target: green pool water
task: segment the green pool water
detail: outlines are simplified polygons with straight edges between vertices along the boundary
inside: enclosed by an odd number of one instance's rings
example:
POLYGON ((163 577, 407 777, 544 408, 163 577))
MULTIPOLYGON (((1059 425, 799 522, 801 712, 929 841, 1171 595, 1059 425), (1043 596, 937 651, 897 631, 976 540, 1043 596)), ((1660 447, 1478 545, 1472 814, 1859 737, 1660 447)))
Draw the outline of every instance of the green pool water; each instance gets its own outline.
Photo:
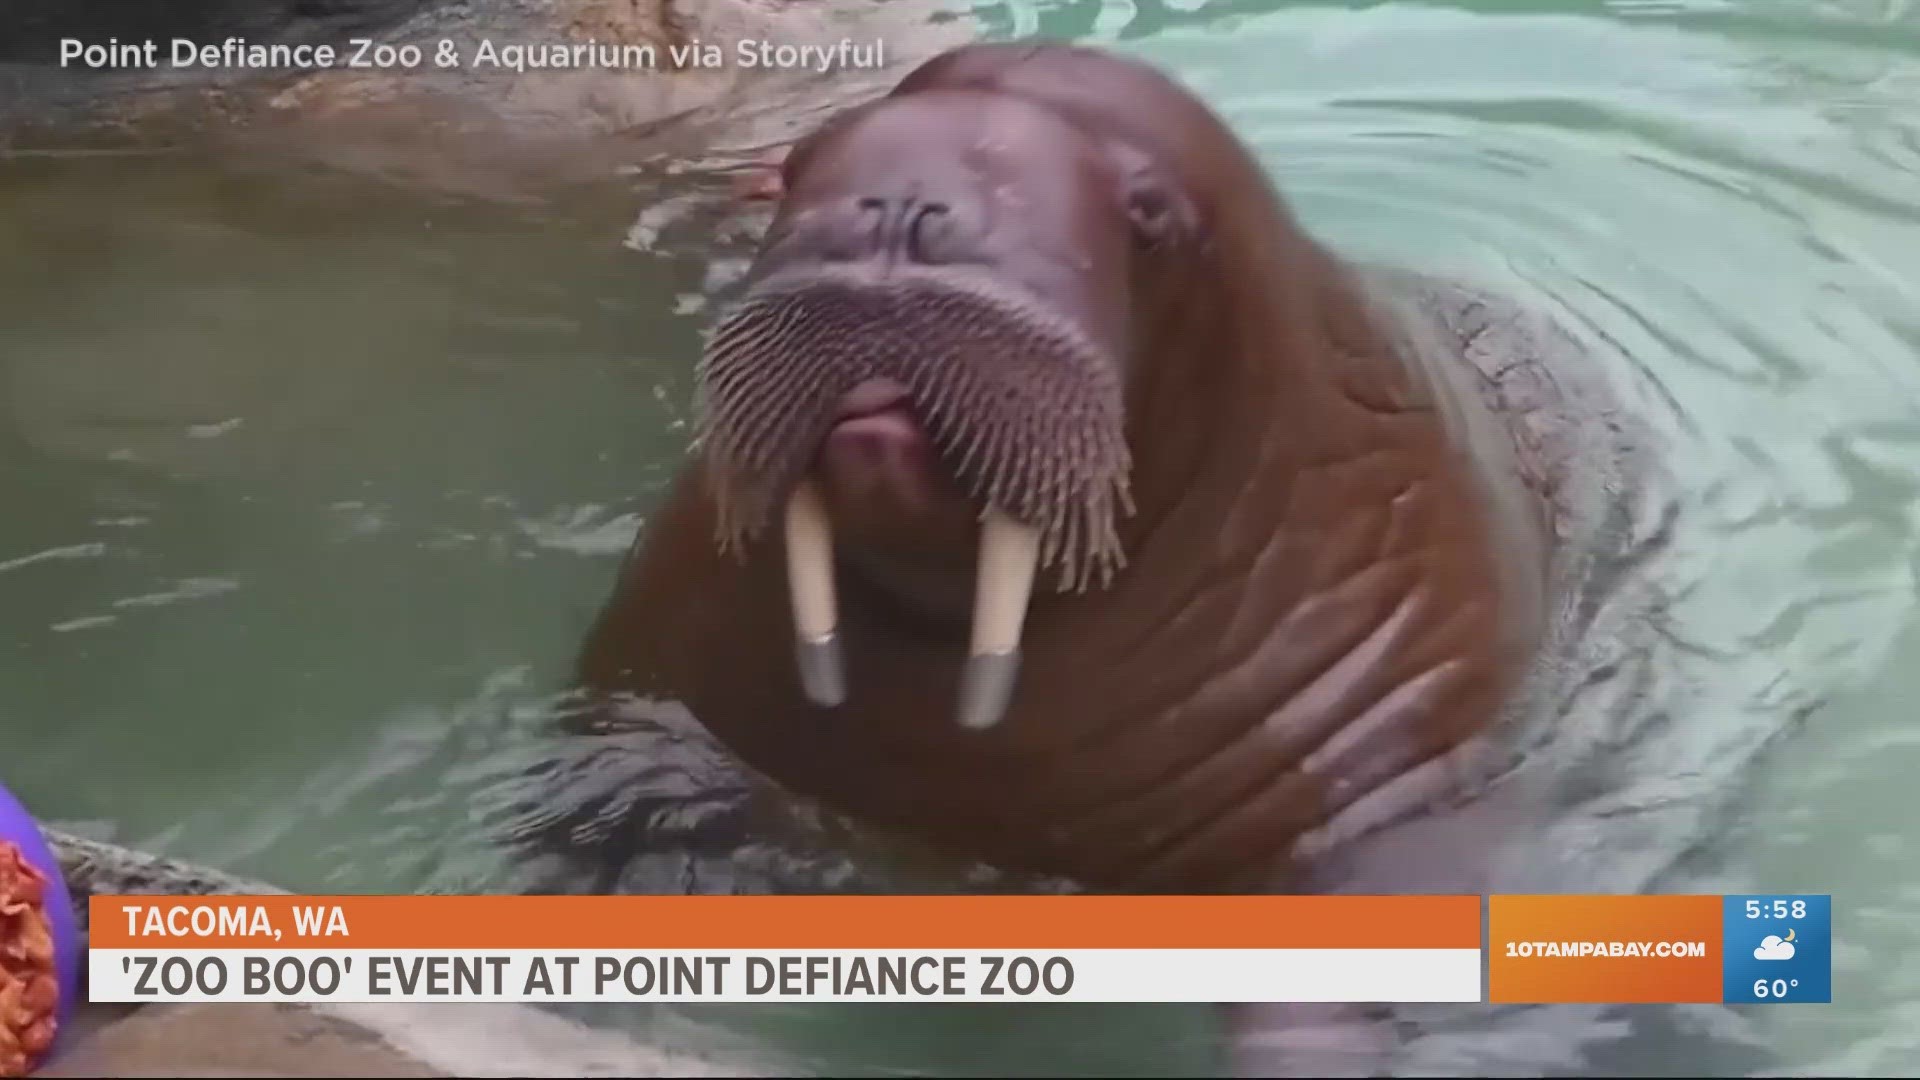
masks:
MULTIPOLYGON (((307 890, 403 890, 485 881, 495 857, 476 807, 532 736, 617 565, 683 451, 703 296, 743 250, 659 209, 688 195, 672 181, 638 185, 629 222, 438 201, 347 179, 236 170, 196 157, 0 155, 0 781, 60 824, 307 890)), ((1648 575, 1669 595, 1637 694, 1571 704, 1567 772, 1595 789, 1529 835, 1568 889, 1833 893, 1835 1005, 1764 1010, 1408 1010, 1396 1070, 1543 1074, 1840 1071, 1899 1076, 1920 1068, 1920 936, 1908 917, 1920 892, 1909 784, 1920 759, 1916 498, 1920 491, 1920 8, 1903 0, 1416 4, 983 2, 991 32, 1099 40, 1163 63, 1209 97, 1257 149, 1309 227, 1347 252, 1485 280, 1556 313, 1672 445, 1674 534, 1648 575)), ((883 1008, 689 1010, 697 1024, 777 1041, 801 1068, 859 1074, 1205 1074, 1220 1067, 1209 1013, 1188 1007, 883 1008)), ((664 1013, 622 1020, 678 1037, 710 1037, 664 1013)))

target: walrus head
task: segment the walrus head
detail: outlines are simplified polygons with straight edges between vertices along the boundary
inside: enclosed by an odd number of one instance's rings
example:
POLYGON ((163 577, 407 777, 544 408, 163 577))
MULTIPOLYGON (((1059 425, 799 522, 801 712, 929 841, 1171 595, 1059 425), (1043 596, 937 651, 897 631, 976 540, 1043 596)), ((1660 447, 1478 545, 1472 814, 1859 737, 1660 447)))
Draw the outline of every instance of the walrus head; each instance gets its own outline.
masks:
POLYGON ((961 682, 960 723, 968 727, 992 726, 1011 696, 1022 623, 1037 573, 1052 570, 1062 591, 1106 586, 1126 563, 1120 521, 1132 512, 1127 406, 1131 360, 1142 339, 1131 292, 1146 259, 1166 259, 1200 238, 1194 204, 1142 146, 1096 131, 1029 97, 962 85, 917 89, 905 83, 895 94, 842 115, 795 147, 782 164, 779 208, 740 298, 715 326, 700 366, 701 440, 717 506, 718 544, 736 551, 777 521, 783 526, 803 683, 818 704, 837 705, 846 694, 836 631, 835 563, 911 562, 950 570, 975 561, 970 662, 961 682))

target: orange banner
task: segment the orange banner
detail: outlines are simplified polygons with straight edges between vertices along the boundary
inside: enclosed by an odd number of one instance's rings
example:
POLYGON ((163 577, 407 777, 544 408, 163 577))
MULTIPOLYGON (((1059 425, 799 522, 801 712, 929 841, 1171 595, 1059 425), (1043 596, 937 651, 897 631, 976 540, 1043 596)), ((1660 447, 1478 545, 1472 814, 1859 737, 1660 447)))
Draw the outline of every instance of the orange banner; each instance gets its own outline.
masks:
POLYGON ((93 948, 606 949, 1221 949, 1393 948, 1478 949, 1481 944, 1481 900, 1473 896, 331 896, 94 896, 89 900, 93 948))
POLYGON ((1488 945, 1490 952, 1488 1001, 1506 1003, 1716 1003, 1722 1001, 1722 897, 1688 895, 1618 896, 1560 895, 1501 895, 1490 898, 1488 945))

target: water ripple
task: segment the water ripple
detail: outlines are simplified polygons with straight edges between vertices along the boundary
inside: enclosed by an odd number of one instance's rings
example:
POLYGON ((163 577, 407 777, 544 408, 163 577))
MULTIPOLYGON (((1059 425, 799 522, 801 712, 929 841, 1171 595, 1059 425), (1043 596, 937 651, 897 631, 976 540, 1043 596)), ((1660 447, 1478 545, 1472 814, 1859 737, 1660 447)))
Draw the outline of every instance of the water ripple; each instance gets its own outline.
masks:
POLYGON ((26 555, 0 561, 0 573, 14 571, 48 561, 102 558, 107 554, 107 545, 99 542, 86 542, 57 547, 26 555))

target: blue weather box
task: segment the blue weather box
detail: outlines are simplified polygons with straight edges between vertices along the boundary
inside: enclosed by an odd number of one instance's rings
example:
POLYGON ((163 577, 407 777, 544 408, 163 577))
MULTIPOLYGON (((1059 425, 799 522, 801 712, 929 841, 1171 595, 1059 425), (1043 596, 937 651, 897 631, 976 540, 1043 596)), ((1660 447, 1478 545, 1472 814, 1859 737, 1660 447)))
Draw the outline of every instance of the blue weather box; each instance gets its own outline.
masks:
POLYGON ((1831 896, 1800 894, 1748 894, 1723 897, 1723 992, 1725 1003, 1831 1003, 1831 896))

